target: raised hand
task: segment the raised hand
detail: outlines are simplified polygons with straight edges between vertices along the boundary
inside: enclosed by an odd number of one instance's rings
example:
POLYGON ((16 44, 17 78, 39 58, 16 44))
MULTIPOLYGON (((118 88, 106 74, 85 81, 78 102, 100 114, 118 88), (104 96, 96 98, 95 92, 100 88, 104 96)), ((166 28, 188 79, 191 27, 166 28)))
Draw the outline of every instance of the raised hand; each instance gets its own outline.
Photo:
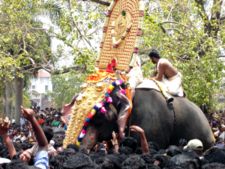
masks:
POLYGON ((24 118, 25 118, 30 121, 33 117, 34 117, 35 113, 33 109, 25 108, 24 109, 21 105, 21 112, 24 118))
POLYGON ((149 153, 149 149, 147 140, 145 134, 144 130, 140 127, 135 125, 131 125, 133 126, 130 126, 131 131, 138 133, 140 135, 141 143, 142 152, 145 153, 149 153))
POLYGON ((35 114, 34 110, 27 108, 23 108, 21 105, 21 112, 25 119, 26 118, 31 124, 39 146, 42 147, 46 147, 48 144, 48 142, 44 133, 42 129, 38 123, 36 117, 35 119, 35 114))
POLYGON ((119 144, 118 143, 117 136, 114 130, 112 133, 112 137, 111 141, 113 145, 119 144))
POLYGON ((7 134, 8 130, 10 126, 10 121, 8 117, 5 117, 5 119, 0 118, 0 135, 2 136, 6 134, 7 134))
POLYGON ((134 132, 140 133, 144 133, 144 130, 140 127, 135 125, 131 125, 133 126, 130 126, 130 130, 134 132))

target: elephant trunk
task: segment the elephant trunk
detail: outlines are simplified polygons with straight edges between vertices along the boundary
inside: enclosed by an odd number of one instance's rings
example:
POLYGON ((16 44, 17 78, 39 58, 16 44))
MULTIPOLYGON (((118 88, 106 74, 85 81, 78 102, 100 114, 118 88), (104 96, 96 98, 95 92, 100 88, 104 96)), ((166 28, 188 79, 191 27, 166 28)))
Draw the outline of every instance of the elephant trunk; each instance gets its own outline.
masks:
POLYGON ((96 145, 98 136, 98 132, 96 128, 92 126, 89 126, 87 130, 86 134, 82 141, 81 145, 81 149, 82 148, 89 150, 90 150, 96 145))

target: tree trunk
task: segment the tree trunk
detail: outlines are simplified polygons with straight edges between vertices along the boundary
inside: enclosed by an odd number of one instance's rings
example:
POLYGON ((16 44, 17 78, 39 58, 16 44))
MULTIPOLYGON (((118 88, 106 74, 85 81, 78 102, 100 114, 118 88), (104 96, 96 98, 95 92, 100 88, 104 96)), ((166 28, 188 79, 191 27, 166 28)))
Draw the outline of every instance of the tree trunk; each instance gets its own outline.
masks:
POLYGON ((11 120, 12 116, 12 92, 13 94, 12 89, 12 85, 11 85, 12 83, 8 81, 5 81, 4 84, 4 95, 3 99, 4 111, 4 116, 8 116, 11 120))
POLYGON ((24 79, 19 77, 17 77, 16 76, 14 85, 15 93, 15 117, 14 115, 17 124, 19 124, 20 120, 21 104, 22 106, 23 100, 23 93, 24 79))

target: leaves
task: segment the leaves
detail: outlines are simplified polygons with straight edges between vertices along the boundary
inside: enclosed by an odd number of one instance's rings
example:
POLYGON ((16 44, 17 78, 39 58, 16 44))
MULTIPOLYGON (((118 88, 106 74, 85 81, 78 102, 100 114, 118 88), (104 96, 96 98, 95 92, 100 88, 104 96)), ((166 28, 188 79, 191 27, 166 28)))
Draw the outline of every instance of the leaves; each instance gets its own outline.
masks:
POLYGON ((84 82, 85 75, 79 74, 76 73, 71 71, 71 72, 65 74, 57 75, 53 75, 52 79, 54 92, 48 94, 52 97, 52 101, 54 102, 54 106, 57 107, 62 107, 65 103, 69 103, 74 95, 79 92, 80 88, 80 86, 82 83, 83 80, 84 82))
MULTIPOLYGON (((43 60, 40 60, 41 57, 50 55, 50 45, 49 38, 45 31, 41 28, 42 24, 35 19, 37 13, 40 5, 36 0, 27 1, 19 0, 14 1, 8 0, 10 1, 3 1, 0 6, 0 18, 1 22, 0 27, 0 49, 3 53, 1 55, 3 59, 0 61, 3 65, 10 57, 12 64, 14 67, 11 72, 13 77, 15 71, 23 74, 22 70, 31 64, 27 58, 30 57, 37 63, 43 62, 43 60)), ((9 74, 8 70, 0 72, 2 77, 9 74)))

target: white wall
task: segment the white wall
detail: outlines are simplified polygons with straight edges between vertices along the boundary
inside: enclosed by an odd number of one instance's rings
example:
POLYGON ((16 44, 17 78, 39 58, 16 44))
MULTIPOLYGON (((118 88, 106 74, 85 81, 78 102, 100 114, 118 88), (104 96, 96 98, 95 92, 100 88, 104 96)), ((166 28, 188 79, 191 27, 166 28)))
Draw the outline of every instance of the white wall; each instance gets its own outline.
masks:
POLYGON ((52 91, 52 86, 51 77, 48 78, 46 77, 42 78, 32 78, 31 80, 30 91, 34 90, 41 94, 47 94, 48 91, 52 91))

